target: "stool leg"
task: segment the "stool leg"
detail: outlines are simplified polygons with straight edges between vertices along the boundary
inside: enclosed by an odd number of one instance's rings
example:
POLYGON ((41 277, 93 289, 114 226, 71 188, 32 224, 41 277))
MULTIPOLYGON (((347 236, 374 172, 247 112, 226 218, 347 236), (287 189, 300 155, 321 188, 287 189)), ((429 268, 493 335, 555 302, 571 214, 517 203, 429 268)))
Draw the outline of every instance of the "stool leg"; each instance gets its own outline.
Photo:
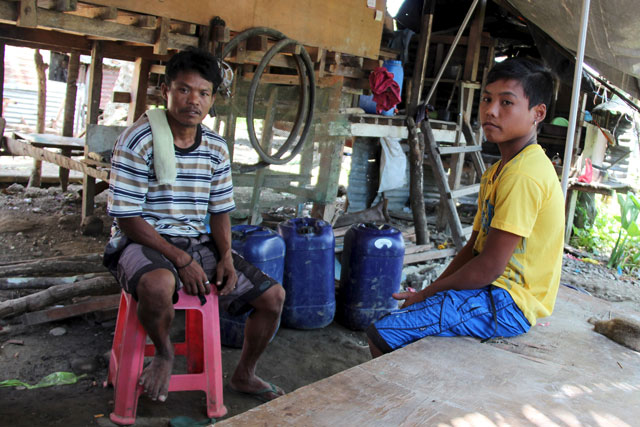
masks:
POLYGON ((219 323, 218 303, 218 299, 217 295, 212 293, 208 297, 208 302, 202 307, 203 311, 202 315, 203 319, 207 319, 206 323, 203 328, 202 339, 204 343, 204 370, 207 377, 207 415, 211 418, 221 417, 227 413, 227 410, 223 403, 222 370, 219 323))
POLYGON ((124 291, 122 291, 118 312, 112 347, 110 354, 108 375, 107 380, 103 383, 103 387, 107 387, 109 385, 117 385, 115 383, 121 344, 122 335, 126 321, 127 308, 128 304, 126 295, 124 291))
POLYGON ((197 310, 186 310, 185 340, 187 351, 187 373, 200 373, 204 371, 203 354, 203 317, 201 312, 197 310))
POLYGON ((122 335, 115 384, 115 398, 114 410, 110 415, 111 421, 123 425, 129 425, 135 422, 138 399, 141 391, 138 381, 143 368, 146 333, 137 317, 137 303, 128 295, 129 302, 126 317, 126 323, 122 335))

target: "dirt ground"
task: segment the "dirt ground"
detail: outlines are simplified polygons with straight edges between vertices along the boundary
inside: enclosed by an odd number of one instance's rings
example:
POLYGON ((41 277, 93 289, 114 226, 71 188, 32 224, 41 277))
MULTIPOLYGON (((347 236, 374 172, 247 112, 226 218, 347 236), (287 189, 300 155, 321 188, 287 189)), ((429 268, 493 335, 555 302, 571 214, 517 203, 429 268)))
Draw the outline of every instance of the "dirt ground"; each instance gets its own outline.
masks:
MULTIPOLYGON (((0 425, 22 426, 45 425, 75 426, 110 425, 108 417, 113 405, 113 389, 101 387, 107 373, 107 358, 111 343, 115 319, 87 315, 71 319, 35 326, 23 327, 10 319, 0 320, 0 380, 17 379, 33 385, 52 372, 65 371, 87 374, 75 384, 29 390, 15 387, 0 388, 0 425), (63 328, 64 334, 56 337, 50 333, 57 328, 63 328)), ((104 213, 106 200, 103 194, 98 197, 96 213, 105 226, 96 236, 83 236, 80 229, 80 186, 73 186, 63 194, 59 187, 25 190, 22 186, 14 185, 0 190, 0 243, 3 249, 0 253, 0 265, 18 261, 58 256, 101 252, 108 237, 109 219, 104 213)), ((351 331, 334 322, 326 328, 306 331, 281 328, 260 361, 258 374, 289 392, 370 359, 364 333, 351 331)), ((620 277, 605 267, 584 262, 565 254, 562 284, 579 288, 593 295, 640 311, 640 282, 638 278, 620 277)), ((171 393, 166 404, 155 403, 143 397, 138 406, 138 425, 166 425, 172 417, 185 416, 198 420, 206 418, 203 394, 198 392, 171 393)), ((234 392, 225 387, 225 403, 231 416, 246 411, 262 402, 234 392)), ((441 271, 440 263, 407 268, 405 285, 413 286, 441 271)), ((223 347, 223 368, 225 379, 232 373, 239 356, 240 350, 223 347)), ((0 302, 23 295, 26 291, 0 291, 0 302)), ((178 360, 176 369, 181 369, 182 361, 178 360)), ((180 334, 178 326, 173 335, 180 334)))

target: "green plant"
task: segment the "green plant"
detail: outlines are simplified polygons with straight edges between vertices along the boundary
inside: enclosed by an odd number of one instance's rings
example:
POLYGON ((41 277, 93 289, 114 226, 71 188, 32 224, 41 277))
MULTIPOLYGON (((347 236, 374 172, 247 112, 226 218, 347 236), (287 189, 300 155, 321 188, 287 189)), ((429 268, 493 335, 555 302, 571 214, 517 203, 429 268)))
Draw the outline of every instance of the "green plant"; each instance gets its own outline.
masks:
POLYGON ((630 238, 633 243, 640 234, 640 228, 636 222, 640 211, 640 202, 633 193, 628 192, 626 198, 622 195, 618 193, 617 198, 620 209, 621 215, 613 217, 620 222, 621 227, 619 228, 618 237, 612 250, 608 265, 609 268, 616 267, 622 267, 625 261, 635 261, 637 263, 639 256, 637 253, 637 245, 631 245, 627 248, 627 242, 630 238), (635 249, 636 255, 628 249, 635 249))

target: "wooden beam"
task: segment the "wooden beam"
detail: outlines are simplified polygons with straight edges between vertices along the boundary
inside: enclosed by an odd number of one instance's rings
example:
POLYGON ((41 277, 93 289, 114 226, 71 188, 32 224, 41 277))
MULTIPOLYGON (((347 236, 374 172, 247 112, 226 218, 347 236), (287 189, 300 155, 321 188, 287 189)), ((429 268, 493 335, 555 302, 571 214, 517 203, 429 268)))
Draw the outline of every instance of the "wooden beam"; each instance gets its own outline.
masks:
MULTIPOLYGON (((38 95, 37 116, 36 133, 44 133, 46 116, 46 69, 48 68, 48 64, 44 63, 43 58, 39 50, 36 50, 34 54, 34 58, 38 80, 38 95)), ((28 187, 40 187, 41 183, 41 178, 42 160, 35 158, 33 164, 32 174, 29 180, 28 187)))
POLYGON ((81 302, 60 307, 56 307, 30 313, 26 313, 20 317, 24 325, 35 325, 64 319, 101 310, 105 310, 109 309, 118 308, 121 296, 120 294, 115 294, 104 296, 95 296, 86 301, 81 302))
POLYGON ((112 99, 110 100, 114 103, 130 103, 132 98, 131 93, 127 92, 114 91, 112 94, 112 99))
MULTIPOLYGON (((41 28, 55 29, 84 35, 143 44, 148 45, 156 45, 156 29, 141 28, 107 21, 98 21, 88 18, 39 8, 37 18, 37 25, 41 28)), ((168 48, 182 50, 190 46, 196 47, 198 43, 198 38, 179 34, 170 34, 167 43, 168 48)), ((17 21, 20 17, 17 6, 5 0, 0 0, 0 20, 17 21)))
POLYGON ((154 54, 163 55, 167 55, 169 37, 170 25, 170 19, 160 17, 157 24, 156 31, 156 39, 153 50, 154 54))
POLYGON ((74 11, 77 9, 77 0, 55 0, 55 4, 54 9, 61 12, 74 11))
POLYGON ((414 264, 447 257, 456 255, 456 248, 440 249, 434 249, 424 252, 409 254, 404 256, 403 265, 414 264))
MULTIPOLYGON (((65 99, 64 114, 62 134, 64 136, 72 137, 74 132, 75 112, 77 89, 77 82, 79 71, 79 64, 80 54, 77 52, 72 52, 69 59, 67 74, 66 94, 65 99)), ((61 167, 59 169, 60 184, 63 192, 67 190, 69 175, 69 169, 61 167)), ((71 149, 63 149, 61 154, 67 158, 71 155, 71 149)))
MULTIPOLYGON (((102 41, 94 41, 92 48, 88 87, 89 94, 87 104, 87 124, 98 124, 100 97, 101 99, 102 74, 103 58, 102 45, 102 41)), ((88 174, 83 174, 83 181, 82 209, 81 216, 83 221, 87 217, 92 215, 94 210, 94 201, 96 190, 95 178, 88 174)), ((89 154, 88 147, 85 145, 85 158, 89 154)))
POLYGON ((73 15, 80 16, 92 19, 105 20, 116 20, 118 17, 118 12, 117 8, 113 7, 106 7, 102 6, 98 7, 94 6, 84 7, 66 13, 73 15))
MULTIPOLYGON (((4 81, 5 59, 5 43, 0 41, 0 118, 3 114, 3 104, 2 99, 3 101, 4 81)), ((2 136, 4 132, 0 132, 0 139, 2 136)), ((1 130, 4 131, 4 129, 1 130)))
POLYGON ((38 15, 36 3, 36 0, 20 0, 18 6, 18 15, 16 20, 17 26, 22 27, 36 27, 38 24, 38 15))
POLYGON ((10 154, 16 156, 28 156, 52 163, 65 168, 78 171, 95 178, 106 181, 108 180, 109 172, 106 170, 100 170, 87 166, 86 164, 46 149, 35 147, 27 142, 11 138, 3 139, 10 154))
POLYGON ((197 30, 197 25, 192 23, 184 22, 180 22, 170 21, 170 32, 175 33, 186 35, 195 35, 197 30))
POLYGON ((146 111, 146 99, 149 77, 150 61, 140 58, 136 60, 133 74, 133 78, 131 90, 131 100, 129 104, 129 112, 127 122, 128 124, 132 124, 146 111))
POLYGON ((115 20, 117 23, 125 25, 131 25, 143 28, 155 29, 157 25, 157 17, 148 15, 128 14, 119 13, 115 20))

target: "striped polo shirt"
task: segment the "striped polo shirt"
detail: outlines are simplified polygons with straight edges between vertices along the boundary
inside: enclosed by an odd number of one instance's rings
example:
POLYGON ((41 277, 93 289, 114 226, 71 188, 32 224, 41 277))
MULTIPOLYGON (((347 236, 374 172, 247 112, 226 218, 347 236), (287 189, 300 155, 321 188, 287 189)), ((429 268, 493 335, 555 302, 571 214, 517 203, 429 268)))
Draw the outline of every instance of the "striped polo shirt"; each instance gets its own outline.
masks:
POLYGON ((146 115, 142 115, 140 119, 120 135, 114 147, 111 166, 107 212, 111 217, 120 218, 141 216, 161 234, 175 236, 196 236, 206 233, 204 220, 207 213, 224 213, 234 210, 233 190, 230 161, 227 145, 223 138, 204 126, 199 125, 195 143, 191 147, 184 149, 174 146, 175 152, 177 177, 174 183, 160 185, 157 180, 153 164, 153 145, 151 129, 146 115))

